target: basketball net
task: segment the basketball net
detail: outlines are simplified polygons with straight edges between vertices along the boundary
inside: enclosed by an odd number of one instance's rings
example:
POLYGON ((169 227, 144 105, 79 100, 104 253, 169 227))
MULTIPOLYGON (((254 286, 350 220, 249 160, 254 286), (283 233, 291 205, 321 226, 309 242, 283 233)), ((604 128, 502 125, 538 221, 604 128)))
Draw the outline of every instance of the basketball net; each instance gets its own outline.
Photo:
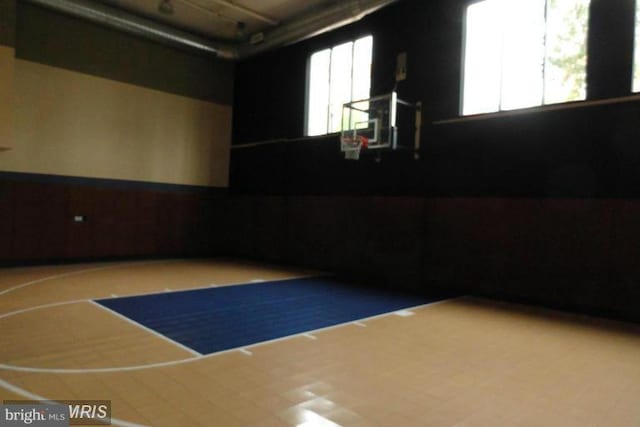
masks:
POLYGON ((344 136, 342 139, 342 146, 345 153, 345 159, 354 160, 359 160, 360 153, 363 149, 367 149, 369 140, 366 136, 362 135, 358 135, 354 137, 350 136, 344 136))

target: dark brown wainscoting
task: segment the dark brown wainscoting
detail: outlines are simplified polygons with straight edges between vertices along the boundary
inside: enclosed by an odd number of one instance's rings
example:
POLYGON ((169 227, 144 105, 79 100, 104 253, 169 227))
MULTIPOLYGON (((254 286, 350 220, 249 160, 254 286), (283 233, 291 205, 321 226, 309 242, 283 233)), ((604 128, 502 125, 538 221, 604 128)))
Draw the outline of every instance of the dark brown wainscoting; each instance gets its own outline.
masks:
POLYGON ((227 190, 221 189, 92 179, 0 173, 0 259, 4 265, 69 260, 79 260, 128 257, 197 256, 214 254, 218 251, 213 247, 216 223, 227 190), (74 222, 74 216, 85 216, 85 222, 74 222))
POLYGON ((416 289, 445 290, 497 297, 601 315, 640 321, 640 200, 464 198, 313 196, 245 196, 233 197, 227 207, 227 232, 220 236, 227 254, 327 270, 372 283, 416 289))

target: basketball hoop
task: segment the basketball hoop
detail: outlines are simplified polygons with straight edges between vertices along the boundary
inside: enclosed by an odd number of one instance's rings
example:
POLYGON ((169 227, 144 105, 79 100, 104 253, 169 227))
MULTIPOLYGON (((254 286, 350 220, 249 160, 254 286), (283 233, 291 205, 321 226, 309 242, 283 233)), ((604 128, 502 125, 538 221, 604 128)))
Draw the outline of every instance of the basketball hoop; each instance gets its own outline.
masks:
POLYGON ((342 150, 345 154, 345 159, 350 160, 359 160, 360 152, 368 147, 368 143, 369 141, 367 137, 362 135, 344 135, 341 140, 342 150))
POLYGON ((341 151, 345 154, 345 159, 358 160, 363 149, 376 153, 375 160, 379 161, 383 152, 392 151, 400 149, 413 152, 415 158, 419 158, 420 146, 422 107, 421 102, 412 103, 399 99, 397 93, 393 92, 364 99, 352 101, 343 104, 341 127, 339 139, 341 151))

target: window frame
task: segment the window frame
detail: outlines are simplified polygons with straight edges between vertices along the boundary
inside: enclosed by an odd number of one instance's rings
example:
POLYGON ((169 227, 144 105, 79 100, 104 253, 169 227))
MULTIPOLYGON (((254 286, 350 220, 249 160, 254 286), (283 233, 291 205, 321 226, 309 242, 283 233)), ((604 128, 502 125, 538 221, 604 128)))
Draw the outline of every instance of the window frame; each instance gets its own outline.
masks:
POLYGON ((636 74, 640 72, 640 61, 636 62, 636 61, 640 55, 640 9, 640 0, 635 0, 634 5, 633 41, 632 61, 631 74, 631 86, 630 93, 633 95, 640 95, 640 77, 636 81, 636 74))
MULTIPOLYGON (((585 90, 584 99, 572 100, 566 100, 565 101, 544 103, 544 80, 543 81, 543 95, 541 104, 525 107, 501 109, 502 99, 499 100, 499 110, 464 114, 464 107, 466 75, 465 72, 466 68, 467 50, 468 11, 470 6, 489 0, 469 0, 463 4, 461 40, 459 79, 458 117, 463 118, 486 115, 516 114, 520 111, 527 111, 567 104, 572 104, 581 103, 589 101, 588 85, 589 77, 588 71, 589 51, 589 39, 591 19, 588 15, 585 42, 587 50, 587 62, 585 65, 585 90)), ((543 55, 543 79, 544 79, 547 56, 543 55)), ((544 37, 546 41, 548 30, 549 29, 545 26, 544 37)), ((633 86, 633 70, 632 68, 632 88, 633 86)), ((502 98, 502 93, 499 97, 502 98)), ((639 94, 640 92, 634 92, 639 94)), ((635 1, 640 2, 640 0, 635 1)))
MULTIPOLYGON (((325 133, 316 135, 309 135, 309 128, 310 95, 311 89, 311 60, 314 55, 323 51, 328 50, 330 59, 329 64, 329 91, 331 91, 331 53, 335 48, 348 43, 352 43, 352 51, 351 55, 352 59, 351 73, 350 82, 353 89, 354 73, 353 59, 355 51, 355 45, 357 41, 370 37, 371 39, 371 65, 369 73, 370 81, 368 98, 371 94, 373 78, 373 69, 375 48, 374 41, 375 39, 372 33, 365 33, 360 35, 337 42, 330 43, 329 45, 322 48, 314 49, 311 53, 307 55, 306 66, 306 74, 304 107, 304 136, 312 138, 316 137, 320 138, 339 133, 339 131, 333 132, 329 130, 330 124, 331 98, 327 106, 327 129, 325 133)), ((356 101, 356 99, 352 99, 349 101, 356 101)), ((353 91, 350 97, 353 98, 353 91)), ((483 0, 474 0, 478 2, 483 0)))
MULTIPOLYGON (((464 114, 465 79, 467 44, 467 28, 468 12, 469 6, 486 0, 471 0, 464 3, 463 7, 464 7, 462 23, 462 30, 461 47, 460 51, 461 53, 460 64, 459 89, 458 112, 459 117, 469 117, 464 114)), ((483 113, 487 115, 492 113, 483 113)))

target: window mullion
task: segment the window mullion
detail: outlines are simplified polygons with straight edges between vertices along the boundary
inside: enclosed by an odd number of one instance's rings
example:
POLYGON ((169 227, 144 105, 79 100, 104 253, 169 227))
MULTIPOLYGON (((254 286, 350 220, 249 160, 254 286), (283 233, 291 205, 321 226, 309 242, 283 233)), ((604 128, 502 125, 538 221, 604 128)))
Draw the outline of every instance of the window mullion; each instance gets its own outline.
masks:
POLYGON ((356 44, 355 40, 352 44, 351 61, 351 89, 350 100, 348 101, 353 101, 354 99, 354 90, 355 84, 354 86, 355 75, 354 77, 355 68, 354 64, 355 62, 355 48, 356 44))
POLYGON ((544 15, 543 43, 542 73, 542 84, 541 105, 546 105, 546 85, 547 81, 546 76, 547 60, 548 54, 547 47, 548 49, 547 36, 548 14, 549 1, 545 0, 544 15))
MULTIPOLYGON (((501 42, 500 53, 500 79, 498 99, 498 111, 502 111, 502 103, 504 80, 504 59, 505 51, 504 53, 505 47, 505 28, 504 15, 499 23, 501 35, 500 42, 501 42)), ((502 4, 499 5, 502 7, 502 4)))
POLYGON ((333 51, 332 47, 329 54, 329 71, 328 76, 329 74, 328 88, 329 92, 327 110, 327 119, 326 132, 329 133, 331 128, 331 106, 333 101, 332 96, 332 92, 331 88, 332 84, 332 71, 333 51))

